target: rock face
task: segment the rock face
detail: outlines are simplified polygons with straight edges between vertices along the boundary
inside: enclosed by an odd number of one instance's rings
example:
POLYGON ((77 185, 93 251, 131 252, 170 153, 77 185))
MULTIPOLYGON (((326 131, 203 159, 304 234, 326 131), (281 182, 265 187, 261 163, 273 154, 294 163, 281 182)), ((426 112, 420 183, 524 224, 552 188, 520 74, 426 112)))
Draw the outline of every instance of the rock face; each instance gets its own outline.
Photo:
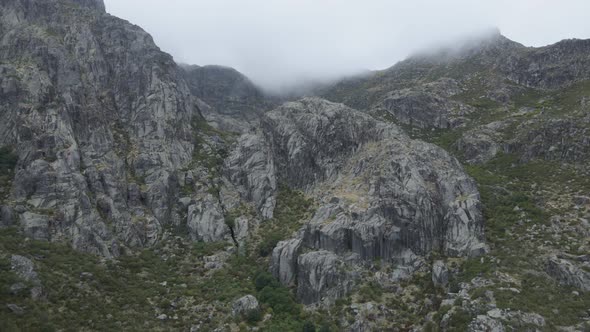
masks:
MULTIPOLYGON (((380 259, 393 262, 399 261, 408 249, 419 254, 425 254, 433 250, 439 250, 450 255, 468 256, 480 254, 485 248, 483 244, 483 221, 478 193, 474 183, 464 172, 456 160, 435 146, 410 139, 398 128, 341 105, 314 98, 308 98, 300 101, 287 103, 262 118, 262 131, 239 140, 230 160, 257 160, 257 163, 233 162, 228 168, 236 186, 262 182, 236 176, 242 174, 251 174, 252 169, 264 169, 262 179, 274 178, 289 185, 306 191, 320 202, 320 206, 307 225, 303 227, 294 240, 279 243, 273 252, 271 270, 285 285, 292 284, 296 275, 300 299, 306 303, 318 302, 323 298, 335 298, 342 295, 348 287, 331 289, 349 279, 336 272, 346 256, 351 255, 358 262, 380 259), (252 141, 267 141, 263 151, 248 148, 252 141), (303 257, 297 255, 303 247, 314 250, 303 257), (330 267, 319 268, 329 263, 330 267)), ((247 198, 249 191, 243 193, 247 198)))
POLYGON ((470 113, 474 110, 467 105, 452 100, 452 96, 461 92, 457 82, 451 79, 442 79, 438 81, 411 88, 395 90, 386 95, 380 103, 375 106, 373 112, 382 110, 393 116, 397 121, 406 125, 422 128, 435 128, 448 129, 460 126, 466 121, 465 115, 470 113))
POLYGON ((297 275, 297 258, 299 255, 299 251, 301 247, 302 241, 301 239, 293 239, 291 240, 279 242, 273 250, 271 272, 283 285, 291 285, 295 282, 297 275))
POLYGON ((448 285, 449 279, 449 272, 444 262, 439 260, 440 261, 435 261, 432 268, 432 278, 433 284, 437 287, 445 287, 448 285))
POLYGON ((571 163, 582 163, 590 159, 590 139, 588 139, 588 130, 590 123, 590 117, 587 113, 585 116, 573 118, 569 117, 561 118, 534 118, 519 124, 519 119, 513 118, 486 124, 467 131, 454 143, 453 147, 465 157, 467 163, 474 164, 481 164, 487 162, 500 153, 513 153, 519 156, 521 161, 526 162, 537 159, 538 160, 559 161, 571 163))
POLYGON ((209 242, 221 241, 226 237, 229 231, 228 227, 225 223, 225 218, 224 213, 217 201, 212 195, 208 195, 201 201, 199 201, 188 207, 188 219, 187 224, 189 231, 189 235, 195 240, 209 242))
MULTIPOLYGON (((0 134, 0 146, 14 146, 19 158, 10 198, 13 206, 25 206, 15 217, 28 235, 39 240, 68 239, 76 249, 109 257, 118 255, 122 247, 150 246, 158 240, 165 225, 185 223, 186 208, 178 205, 180 169, 188 167, 193 156, 196 129, 193 120, 202 118, 198 108, 199 101, 192 95, 183 73, 170 56, 160 51, 148 34, 136 26, 105 13, 103 1, 97 0, 7 0, 0 4, 0 134)), ((211 226, 211 219, 194 212, 188 224, 202 237, 219 238, 219 225, 211 226), (211 228, 211 235, 202 235, 199 229, 211 228)))
POLYGON ((547 273, 555 279, 561 284, 575 287, 585 291, 590 291, 590 272, 584 270, 568 260, 555 257, 548 258, 546 269, 547 273))
POLYGON ((298 266, 297 279, 298 284, 297 291, 297 296, 303 304, 308 304, 317 303, 325 299, 327 303, 331 303, 335 300, 346 295, 353 285, 353 279, 346 274, 344 263, 337 255, 329 251, 321 250, 307 253, 299 256, 297 260, 297 268, 298 266))
POLYGON ((264 218, 271 218, 276 204, 275 196, 277 189, 277 181, 274 160, 270 150, 268 142, 260 135, 252 134, 245 134, 240 137, 234 149, 225 161, 224 168, 227 177, 236 187, 242 197, 254 203, 257 209, 264 218))
POLYGON ((534 126, 532 130, 519 130, 519 135, 511 141, 510 149, 518 153, 523 161, 528 161, 534 159, 539 159, 570 162, 571 163, 580 163, 590 159, 590 114, 582 118, 576 118, 552 119, 536 123, 533 122, 534 126))
POLYGON ((253 295, 247 295, 241 298, 240 298, 233 303, 232 308, 232 314, 235 318, 235 316, 245 315, 255 310, 259 310, 259 304, 257 300, 253 295))
POLYGON ((258 120, 263 113, 274 106, 275 102, 272 98, 268 97, 246 77, 232 68, 217 66, 182 66, 183 72, 191 93, 209 106, 202 106, 203 115, 211 124, 220 129, 239 132, 243 132, 256 125, 258 120))
MULTIPOLYGON (((23 256, 17 255, 11 255, 11 268, 16 274, 19 278, 28 283, 32 285, 30 291, 32 299, 40 299, 43 295, 43 289, 40 278, 35 270, 35 267, 32 261, 27 258, 23 256)), ((20 288, 24 288, 23 284, 19 283, 11 286, 11 289, 16 292, 20 291, 20 288)))

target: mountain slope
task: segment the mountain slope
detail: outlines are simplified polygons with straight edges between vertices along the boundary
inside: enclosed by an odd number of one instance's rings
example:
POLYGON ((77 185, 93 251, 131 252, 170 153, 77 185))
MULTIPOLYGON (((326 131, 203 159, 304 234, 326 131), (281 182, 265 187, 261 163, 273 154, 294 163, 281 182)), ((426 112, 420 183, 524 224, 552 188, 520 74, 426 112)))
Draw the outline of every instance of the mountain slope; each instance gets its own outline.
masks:
MULTIPOLYGON (((107 256, 119 255, 120 247, 149 245, 158 239, 162 227, 174 221, 173 203, 167 193, 177 189, 176 171, 191 162, 194 146, 192 120, 201 117, 195 101, 172 58, 158 49, 150 36, 138 27, 106 14, 101 1, 50 1, 12 0, 2 2, 0 59, 2 70, 2 84, 0 139, 2 144, 13 147, 19 157, 11 193, 6 205, 20 215, 20 223, 28 235, 38 239, 69 239, 77 249, 107 256)), ((17 218, 3 223, 17 222, 17 218)))
POLYGON ((565 41, 540 49, 527 48, 496 33, 455 47, 414 56, 385 71, 340 82, 324 93, 329 98, 349 105, 311 97, 278 105, 236 70, 214 66, 178 66, 141 28, 106 14, 101 0, 7 0, 0 4, 0 324, 1 330, 316 331, 504 331, 587 330, 590 301, 588 139, 588 41, 565 41))
POLYGON ((386 70, 367 77, 339 83, 325 93, 328 98, 354 105, 379 118, 400 124, 414 137, 437 144, 456 156, 478 183, 486 218, 487 240, 492 249, 485 260, 466 262, 450 275, 451 290, 439 308, 445 313, 427 324, 432 328, 449 329, 450 322, 460 322, 460 328, 474 331, 500 329, 533 330, 587 330, 587 314, 583 309, 589 301, 587 293, 582 292, 588 286, 589 216, 588 147, 590 81, 588 49, 590 40, 566 40, 542 48, 526 48, 497 34, 467 46, 455 46, 449 49, 409 58, 386 70), (520 310, 525 316, 513 311, 520 310))
POLYGON ((217 66, 196 66, 182 66, 185 78, 192 94, 208 105, 201 105, 202 113, 210 124, 220 129, 239 132, 245 131, 255 124, 262 114, 276 106, 278 100, 266 95, 246 77, 232 68, 217 66))

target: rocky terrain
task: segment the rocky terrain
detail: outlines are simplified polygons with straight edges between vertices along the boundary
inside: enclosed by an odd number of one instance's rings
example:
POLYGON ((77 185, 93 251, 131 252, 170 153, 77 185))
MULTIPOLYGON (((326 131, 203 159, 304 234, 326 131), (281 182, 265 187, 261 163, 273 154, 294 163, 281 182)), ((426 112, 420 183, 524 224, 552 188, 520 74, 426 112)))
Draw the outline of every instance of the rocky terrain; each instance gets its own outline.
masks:
POLYGON ((386 70, 346 79, 316 91, 316 96, 288 101, 268 96, 239 72, 226 67, 178 65, 139 27, 107 14, 101 0, 6 0, 0 4, 0 330, 316 331, 584 331, 590 328, 590 181, 588 163, 590 148, 590 41, 568 40, 542 48, 527 48, 495 32, 486 37, 411 57, 386 70))
POLYGON ((278 106, 281 98, 268 96, 246 77, 234 69, 220 66, 190 66, 186 65, 181 67, 184 73, 184 77, 192 94, 200 99, 199 108, 209 124, 216 128, 231 132, 245 132, 257 124, 260 117, 264 112, 278 106))

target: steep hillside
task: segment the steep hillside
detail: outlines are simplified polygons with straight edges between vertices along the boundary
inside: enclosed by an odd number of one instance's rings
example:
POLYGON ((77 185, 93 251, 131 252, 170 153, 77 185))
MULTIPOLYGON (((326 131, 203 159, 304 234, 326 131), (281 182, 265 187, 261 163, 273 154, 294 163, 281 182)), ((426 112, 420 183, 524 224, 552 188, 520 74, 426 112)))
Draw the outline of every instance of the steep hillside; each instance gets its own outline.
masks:
POLYGON ((228 131, 241 132, 246 131, 256 124, 261 115, 278 104, 278 99, 266 95, 245 76, 232 68, 217 66, 194 66, 182 66, 185 78, 192 94, 208 105, 200 105, 202 113, 209 123, 217 128, 228 131))
POLYGON ((76 249, 108 256, 118 256, 122 247, 148 245, 157 241, 162 228, 174 218, 171 203, 164 193, 174 189, 174 172, 190 161, 193 150, 191 120, 201 116, 185 83, 179 80, 180 74, 171 57, 157 49, 149 35, 139 28, 105 13, 101 1, 48 1, 12 0, 2 2, 2 44, 0 48, 0 60, 2 64, 2 94, 0 139, 3 145, 11 146, 18 155, 14 181, 7 207, 13 210, 14 218, 3 223, 19 223, 27 235, 36 239, 69 240, 76 249))
POLYGON ((0 331, 120 330, 191 331, 579 331, 590 329, 590 183, 588 130, 590 123, 590 42, 575 39, 540 48, 527 48, 498 34, 409 58, 387 70, 346 80, 322 91, 322 96, 286 102, 267 97, 237 70, 216 66, 179 66, 140 28, 106 13, 102 0, 6 0, 0 3, 0 331))
POLYGON ((556 330, 572 324, 571 330, 585 330, 588 316, 582 309, 588 302, 588 255, 590 251, 589 210, 589 139, 590 61, 588 40, 567 40, 541 48, 526 48, 497 34, 481 41, 425 55, 412 57, 384 71, 369 77, 339 83, 325 93, 328 98, 359 107, 379 118, 402 125, 411 136, 437 144, 456 156, 478 183, 486 217, 487 240, 492 250, 484 261, 468 263, 450 274, 449 281, 460 292, 441 303, 446 314, 433 321, 432 328, 445 328, 446 320, 462 317, 464 326, 474 330, 505 329, 556 330), (529 312, 527 317, 515 315, 511 310, 529 312))

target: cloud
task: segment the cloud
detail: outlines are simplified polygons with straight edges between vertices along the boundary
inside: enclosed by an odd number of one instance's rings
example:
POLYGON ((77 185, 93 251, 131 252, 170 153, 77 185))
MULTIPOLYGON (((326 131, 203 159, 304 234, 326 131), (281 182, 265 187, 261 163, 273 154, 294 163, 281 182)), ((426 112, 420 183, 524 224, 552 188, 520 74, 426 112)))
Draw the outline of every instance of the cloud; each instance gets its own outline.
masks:
POLYGON ((172 54, 178 62, 203 65, 216 64, 234 67, 248 76, 255 82, 270 91, 280 91, 304 82, 330 79, 368 69, 374 70, 388 67, 417 50, 475 34, 496 26, 508 37, 529 46, 545 45, 567 38, 590 38, 590 21, 586 17, 590 9, 590 3, 586 0, 448 0, 362 0, 165 0, 105 0, 108 12, 141 26, 154 36, 155 41, 163 50, 172 54))

